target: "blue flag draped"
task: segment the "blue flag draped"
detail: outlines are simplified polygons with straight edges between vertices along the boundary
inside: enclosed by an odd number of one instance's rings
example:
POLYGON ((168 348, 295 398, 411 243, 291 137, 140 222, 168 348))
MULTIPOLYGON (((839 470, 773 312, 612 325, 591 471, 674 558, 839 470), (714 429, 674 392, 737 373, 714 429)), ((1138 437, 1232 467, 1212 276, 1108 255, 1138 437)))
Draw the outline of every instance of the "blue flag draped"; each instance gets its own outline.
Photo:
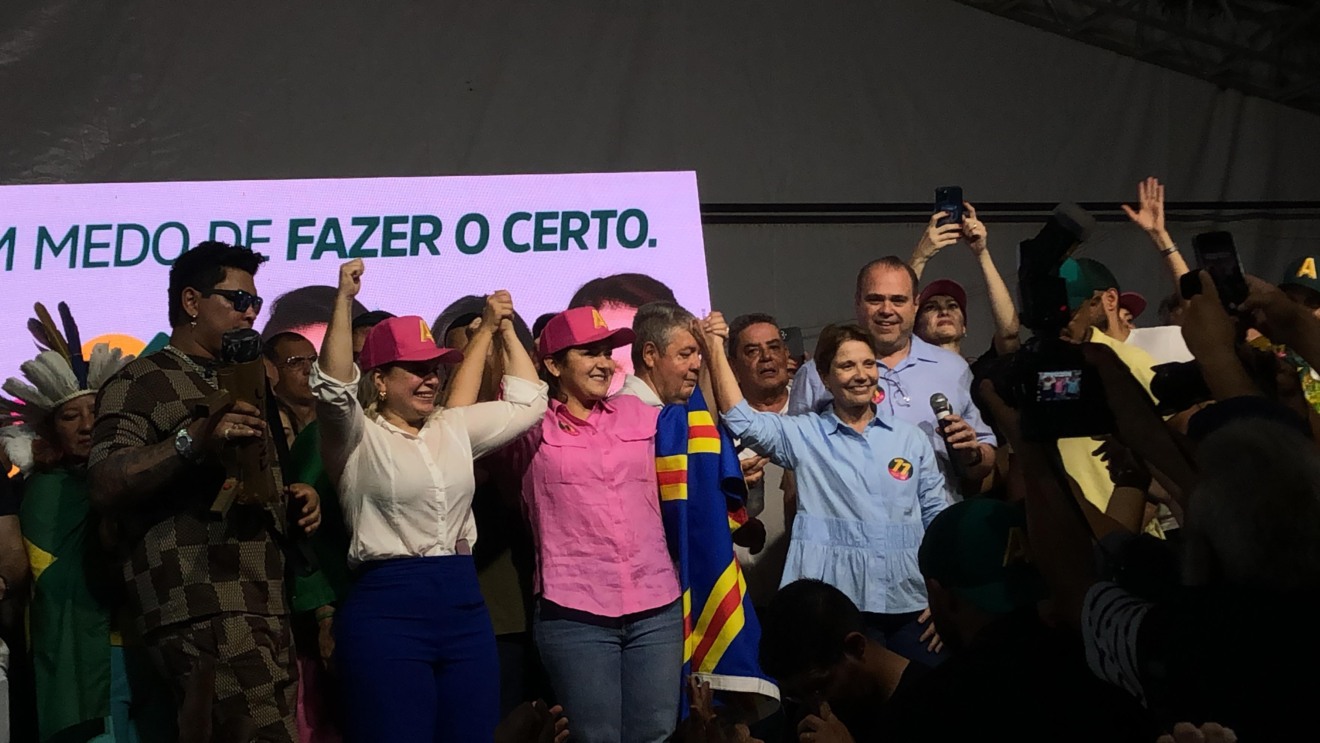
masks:
POLYGON ((663 517, 669 549, 678 566, 684 613, 684 698, 686 703, 686 680, 691 673, 710 683, 713 690, 758 695, 757 708, 762 717, 778 708, 779 690, 761 671, 757 660, 761 629, 747 592, 745 579, 733 549, 732 533, 745 519, 745 484, 731 435, 721 426, 717 426, 698 388, 686 405, 670 404, 660 413, 656 442, 657 468, 663 517))

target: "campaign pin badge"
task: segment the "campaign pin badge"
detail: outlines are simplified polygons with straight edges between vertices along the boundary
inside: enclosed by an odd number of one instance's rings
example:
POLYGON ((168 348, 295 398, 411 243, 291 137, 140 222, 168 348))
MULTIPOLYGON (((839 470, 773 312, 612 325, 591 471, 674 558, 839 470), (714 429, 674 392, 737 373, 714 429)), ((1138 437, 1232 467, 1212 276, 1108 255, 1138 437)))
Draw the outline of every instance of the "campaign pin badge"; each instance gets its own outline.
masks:
POLYGON ((558 420, 558 426, 561 430, 570 435, 575 436, 579 435, 579 431, 571 424, 562 420, 558 420))
POLYGON ((908 460, 897 456, 888 463, 888 473, 894 478, 900 481, 906 481, 911 477, 913 466, 908 460))
POLYGON ((885 393, 883 389, 878 387, 873 397, 873 403, 878 405, 884 401, 885 397, 885 393))

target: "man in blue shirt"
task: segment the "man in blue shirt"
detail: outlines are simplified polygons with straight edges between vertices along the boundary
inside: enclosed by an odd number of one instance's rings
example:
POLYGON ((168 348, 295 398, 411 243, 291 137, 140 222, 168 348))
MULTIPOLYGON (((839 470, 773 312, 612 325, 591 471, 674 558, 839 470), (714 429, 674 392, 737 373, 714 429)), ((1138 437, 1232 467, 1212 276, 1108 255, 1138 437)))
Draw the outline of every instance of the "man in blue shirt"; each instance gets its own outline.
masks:
MULTIPOLYGON (((895 418, 917 426, 927 437, 946 481, 945 494, 950 503, 961 499, 962 482, 974 492, 993 468, 996 440, 971 399, 972 372, 963 358, 913 336, 917 308, 918 281, 911 267, 894 255, 870 262, 858 273, 855 300, 857 323, 872 335, 880 363, 877 408, 895 418), (938 392, 946 396, 952 409, 942 428, 930 406, 930 397, 938 392), (950 463, 949 449, 958 460, 957 470, 950 463)), ((809 361, 798 370, 792 389, 788 410, 790 417, 828 408, 832 396, 825 387, 814 361, 809 361)))
POLYGON ((939 661, 920 641, 927 602, 924 582, 917 566, 917 552, 928 524, 949 504, 928 436, 873 402, 878 376, 877 354, 870 334, 857 325, 829 326, 823 331, 815 353, 834 395, 827 411, 792 417, 753 410, 743 398, 721 342, 715 339, 724 325, 715 314, 707 322, 707 351, 717 399, 725 423, 747 446, 797 475, 798 501, 782 583, 808 578, 823 580, 844 591, 866 614, 869 628, 895 653, 933 665, 939 661))

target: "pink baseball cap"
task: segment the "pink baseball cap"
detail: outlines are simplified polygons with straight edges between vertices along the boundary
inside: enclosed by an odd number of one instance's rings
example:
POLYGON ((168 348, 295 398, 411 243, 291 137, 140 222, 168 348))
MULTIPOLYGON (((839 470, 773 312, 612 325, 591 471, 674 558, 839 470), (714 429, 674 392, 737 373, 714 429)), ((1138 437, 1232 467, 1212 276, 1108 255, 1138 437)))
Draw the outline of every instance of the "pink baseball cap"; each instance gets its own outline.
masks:
POLYGON ((420 316, 403 316, 385 319, 373 327, 366 337, 358 361, 359 368, 365 371, 395 362, 426 361, 438 360, 443 363, 459 363, 464 355, 458 350, 437 346, 426 322, 420 316))
POLYGON ((635 339, 635 333, 629 328, 611 330, 596 309, 588 306, 569 309, 554 316, 545 326, 540 337, 538 353, 541 358, 552 355, 568 348, 591 345, 603 341, 609 341, 614 348, 632 343, 635 339))
POLYGON ((932 296, 943 295, 952 297, 959 305, 965 317, 967 316, 967 298, 966 291, 960 283, 950 279, 938 279, 929 283, 921 292, 917 301, 918 309, 932 296))

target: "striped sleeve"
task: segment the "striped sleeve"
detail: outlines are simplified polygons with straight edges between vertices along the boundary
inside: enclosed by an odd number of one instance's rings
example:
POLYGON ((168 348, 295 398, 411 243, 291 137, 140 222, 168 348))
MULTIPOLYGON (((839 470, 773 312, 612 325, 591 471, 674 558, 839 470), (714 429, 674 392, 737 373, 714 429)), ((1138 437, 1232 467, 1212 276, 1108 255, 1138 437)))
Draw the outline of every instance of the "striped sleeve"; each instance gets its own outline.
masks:
POLYGON ((1089 667, 1096 676, 1127 691, 1145 704, 1145 697, 1141 681, 1137 645, 1142 622, 1153 605, 1134 596, 1112 582, 1098 582, 1088 590, 1082 609, 1082 633, 1089 667))

